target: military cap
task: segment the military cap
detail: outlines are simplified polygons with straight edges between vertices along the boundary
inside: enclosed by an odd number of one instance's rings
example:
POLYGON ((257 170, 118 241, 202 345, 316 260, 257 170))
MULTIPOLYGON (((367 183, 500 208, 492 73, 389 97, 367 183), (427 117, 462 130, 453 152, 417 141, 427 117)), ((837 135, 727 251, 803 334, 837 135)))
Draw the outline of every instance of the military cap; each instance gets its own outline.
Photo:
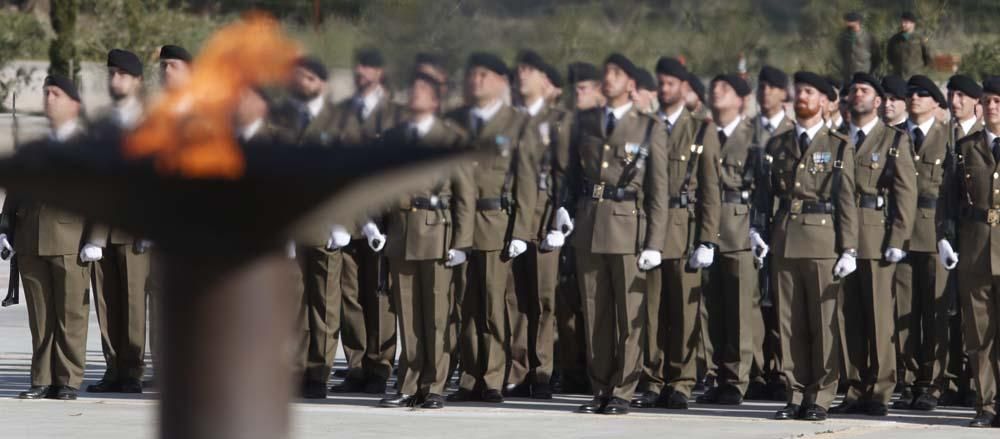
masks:
POLYGON ((442 57, 431 53, 422 52, 415 55, 415 64, 428 64, 437 67, 444 67, 444 61, 442 57))
POLYGON ((498 57, 492 53, 480 52, 476 52, 469 56, 466 68, 471 69, 475 67, 481 67, 492 71, 501 76, 508 77, 510 73, 510 71, 505 63, 498 57))
POLYGON ((914 75, 907 83, 908 88, 907 97, 908 97, 912 94, 911 90, 924 90, 928 91, 937 103, 943 108, 947 108, 948 104, 944 96, 936 84, 929 78, 923 75, 914 75))
POLYGON ((637 88, 642 90, 655 91, 657 90, 656 82, 651 73, 647 70, 643 68, 638 68, 636 73, 637 77, 635 79, 637 88))
POLYGON ((984 79, 983 84, 983 94, 991 94, 1000 96, 1000 77, 995 76, 991 76, 984 79))
POLYGON ((847 13, 843 16, 844 21, 849 22, 861 22, 862 20, 862 15, 856 11, 852 11, 847 13))
POLYGON ((378 49, 372 48, 364 48, 357 51, 355 55, 356 63, 362 66, 380 68, 384 67, 384 59, 382 54, 378 49))
POLYGON ((159 59, 162 60, 174 59, 183 61, 187 63, 191 62, 193 58, 191 54, 184 48, 176 45, 165 45, 161 47, 159 54, 159 59))
POLYGON ((719 74, 711 81, 713 84, 718 81, 722 81, 728 83, 734 90, 738 96, 745 97, 751 93, 750 87, 746 82, 746 81, 736 74, 719 74))
POLYGON ((911 11, 905 11, 900 16, 901 20, 904 20, 913 22, 917 22, 917 16, 911 11))
POLYGON ((761 68, 758 78, 759 83, 765 83, 773 87, 785 89, 788 87, 788 75, 783 71, 770 65, 766 65, 761 68))
POLYGON ((657 62, 655 70, 658 75, 663 75, 672 76, 683 80, 688 77, 688 70, 680 61, 674 58, 666 57, 661 57, 657 62))
POLYGON ((411 85, 417 81, 422 81, 427 83, 431 85, 434 90, 435 95, 439 95, 440 88, 442 85, 438 79, 433 76, 423 72, 416 71, 411 79, 411 85))
POLYGON ((826 76, 825 79, 830 85, 830 91, 826 93, 829 100, 831 101, 835 101, 839 99, 841 91, 841 81, 830 76, 826 76))
POLYGON ((107 60, 107 67, 116 67, 133 76, 140 77, 143 75, 143 67, 141 62, 137 55, 129 51, 118 49, 113 49, 108 53, 107 60))
POLYGON ((617 66, 623 70, 628 76, 634 80, 637 79, 639 69, 632 61, 622 54, 618 53, 613 53, 607 57, 604 63, 605 66, 612 64, 617 66))
POLYGON ((827 79, 813 72, 805 71, 798 71, 793 76, 794 84, 805 84, 813 87, 828 97, 836 93, 830 83, 827 79))
POLYGON ((977 99, 981 98, 984 89, 969 76, 958 74, 960 75, 955 75, 950 78, 947 84, 947 89, 951 91, 960 91, 970 97, 977 99))
POLYGON ((526 49, 519 52, 515 62, 519 65, 526 65, 535 68, 536 70, 543 71, 546 63, 542 57, 536 52, 530 49, 526 49))
POLYGON ((569 80, 573 84, 584 81, 601 81, 601 75, 597 67, 592 64, 584 62, 573 62, 568 67, 567 75, 569 80))
POLYGON ((329 73, 327 68, 323 62, 314 56, 303 56, 297 62, 297 66, 303 68, 317 76, 322 80, 326 81, 329 77, 329 73))
POLYGON ((59 74, 53 73, 46 77, 44 82, 44 86, 53 86, 59 88, 68 96, 72 99, 78 102, 82 102, 77 88, 73 82, 69 78, 59 74))
POLYGON ((557 68, 550 64, 545 63, 542 70, 548 79, 554 87, 558 88, 562 88, 564 84, 560 73, 557 68))
POLYGON ((856 72, 852 77, 850 85, 862 84, 866 84, 872 87, 876 92, 879 96, 884 98, 885 92, 882 86, 876 78, 872 75, 868 73, 862 72, 856 72))
POLYGON ((883 78, 881 84, 885 94, 896 99, 905 99, 907 96, 907 84, 899 75, 888 75, 883 78))
POLYGON ((699 100, 703 103, 706 102, 705 95, 706 90, 705 86, 701 80, 693 73, 689 73, 686 80, 693 92, 697 95, 699 100))

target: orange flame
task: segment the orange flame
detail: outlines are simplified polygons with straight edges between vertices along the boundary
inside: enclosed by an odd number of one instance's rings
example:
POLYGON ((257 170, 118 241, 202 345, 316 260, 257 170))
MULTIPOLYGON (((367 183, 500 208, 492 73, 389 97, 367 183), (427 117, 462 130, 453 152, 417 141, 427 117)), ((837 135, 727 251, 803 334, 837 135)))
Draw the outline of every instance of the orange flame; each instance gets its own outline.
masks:
POLYGON ((244 156, 236 141, 233 125, 233 114, 243 91, 250 87, 275 82, 288 77, 300 53, 298 44, 283 34, 277 21, 264 13, 250 13, 240 21, 225 27, 210 38, 194 63, 190 82, 183 88, 169 92, 149 113, 145 121, 124 140, 123 153, 128 160, 154 156, 157 172, 163 175, 178 175, 184 178, 213 178, 238 179, 244 174, 246 165, 244 156))

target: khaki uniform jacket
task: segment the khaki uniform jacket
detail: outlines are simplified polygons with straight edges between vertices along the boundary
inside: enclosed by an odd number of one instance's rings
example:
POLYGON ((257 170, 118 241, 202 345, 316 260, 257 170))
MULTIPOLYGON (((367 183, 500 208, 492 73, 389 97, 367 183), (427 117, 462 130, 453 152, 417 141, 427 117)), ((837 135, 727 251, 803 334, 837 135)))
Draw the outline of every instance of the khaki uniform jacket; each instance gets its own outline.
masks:
POLYGON ((571 238, 576 250, 598 254, 635 254, 644 249, 662 251, 666 242, 666 227, 668 216, 669 183, 667 173, 666 129, 662 122, 650 116, 642 115, 634 106, 621 118, 610 136, 606 132, 604 121, 605 107, 579 112, 570 158, 570 187, 575 194, 575 230, 571 238), (633 148, 643 144, 648 123, 654 123, 648 147, 649 153, 645 165, 627 185, 625 190, 637 192, 639 199, 634 201, 597 200, 583 193, 584 189, 590 194, 596 184, 616 188, 623 172, 631 161, 635 159, 633 148))
POLYGON ((860 207, 861 223, 858 252, 858 258, 875 260, 882 259, 885 248, 890 247, 902 249, 905 242, 911 235, 916 213, 917 192, 916 187, 916 176, 909 137, 901 130, 889 127, 879 120, 855 152, 856 162, 856 190, 859 200, 862 195, 883 196, 885 205, 882 210, 860 207), (887 159, 892 155, 893 142, 898 133, 900 137, 896 151, 894 176, 891 182, 886 182, 885 193, 880 192, 879 183, 885 176, 887 159))
POLYGON ((717 243, 718 239, 721 198, 718 185, 719 179, 717 163, 720 146, 714 123, 707 123, 701 145, 696 145, 698 131, 705 122, 695 118, 684 108, 667 140, 667 149, 666 172, 668 178, 669 196, 667 202, 669 220, 666 226, 666 231, 662 245, 663 259, 679 259, 684 257, 691 246, 703 242, 717 243), (690 160, 697 160, 689 181, 689 193, 696 195, 697 203, 684 207, 674 207, 670 203, 681 196, 690 160))
POLYGON ((384 132, 402 122, 404 114, 402 107, 392 102, 387 91, 376 105, 367 118, 362 120, 352 97, 343 101, 334 106, 332 117, 335 125, 334 143, 339 145, 348 146, 366 146, 379 139, 384 132))
MULTIPOLYGON (((945 164, 949 139, 948 125, 941 121, 935 121, 919 150, 915 149, 913 153, 917 179, 918 198, 927 198, 937 200, 938 208, 944 209, 942 186, 944 182, 945 164)), ((918 207, 913 232, 909 241, 904 249, 909 251, 937 253, 937 242, 941 236, 938 234, 940 224, 936 208, 922 208, 918 207)))
POLYGON ((790 258, 829 259, 837 258, 846 248, 857 248, 859 223, 855 194, 855 164, 854 149, 847 137, 823 126, 812 140, 804 155, 800 151, 796 131, 792 130, 769 140, 766 151, 772 161, 771 170, 771 190, 776 201, 782 199, 809 201, 834 201, 832 178, 838 150, 843 144, 842 182, 834 204, 835 211, 834 215, 823 213, 792 214, 786 209, 779 208, 772 221, 771 236, 771 250, 777 257, 790 258))
MULTIPOLYGON (((719 232, 719 252, 724 253, 742 251, 751 249, 749 234, 752 220, 751 216, 750 201, 754 200, 753 193, 758 187, 755 181, 755 171, 751 155, 755 152, 751 149, 753 142, 753 123, 759 122, 744 119, 737 127, 722 146, 716 162, 717 172, 720 181, 719 188, 720 196, 727 191, 748 193, 744 204, 723 202, 720 209, 719 232)), ((717 126, 713 124, 711 128, 715 132, 717 126)), ((761 134, 767 132, 760 127, 761 134)))
POLYGON ((895 74, 907 79, 914 75, 924 73, 931 64, 932 60, 928 46, 928 40, 926 36, 914 32, 908 36, 902 32, 898 32, 890 38, 887 44, 887 56, 891 69, 891 73, 895 74))
MULTIPOLYGON (((390 206, 385 216, 387 240, 384 253, 391 259, 401 259, 409 261, 432 260, 443 260, 451 248, 463 249, 471 248, 475 219, 475 200, 470 169, 466 166, 456 170, 453 174, 400 198, 396 204, 390 206), (450 208, 435 210, 413 208, 412 200, 418 197, 430 200, 433 196, 447 203, 450 208)), ((430 148, 464 148, 468 146, 466 133, 453 122, 448 120, 435 119, 431 129, 422 139, 410 139, 406 136, 410 125, 404 122, 386 132, 382 139, 393 144, 412 144, 416 146, 430 148)))
POLYGON ((952 195, 957 202, 951 203, 950 213, 952 218, 960 217, 958 224, 958 242, 955 249, 960 255, 958 270, 963 273, 988 274, 992 276, 1000 275, 1000 227, 992 226, 981 219, 974 219, 970 215, 960 214, 975 209, 984 211, 990 209, 1000 209, 1000 165, 995 161, 984 129, 963 138, 958 142, 957 151, 959 155, 958 179, 956 183, 957 193, 952 195))
MULTIPOLYGON (((512 209, 510 213, 502 209, 494 210, 476 209, 472 249, 483 251, 498 251, 505 248, 510 239, 532 240, 531 226, 535 204, 538 196, 536 166, 539 160, 535 155, 539 152, 537 134, 528 128, 529 116, 508 105, 504 105, 478 132, 470 137, 471 147, 498 149, 499 153, 484 161, 473 162, 471 166, 476 200, 496 200, 504 197, 505 183, 510 172, 510 199, 512 209)), ((471 107, 466 106, 448 113, 445 118, 473 133, 471 107)))
POLYGON ((956 124, 957 128, 956 133, 956 140, 961 139, 983 129, 984 128, 983 121, 977 118, 975 123, 972 126, 967 132, 962 129, 961 124, 956 124))
MULTIPOLYGON (((790 130, 794 130, 795 126, 789 114, 786 112, 785 116, 779 124, 779 126, 775 128, 773 134, 768 132, 761 124, 758 134, 759 138, 759 143, 762 147, 766 146, 770 139, 790 130)), ((754 117, 752 123, 760 124, 760 120, 764 117, 759 115, 754 117)), ((751 130, 753 129, 753 125, 751 125, 751 130)))
POLYGON ((558 208, 560 192, 569 189, 564 187, 573 121, 573 113, 555 105, 546 105, 539 113, 529 119, 530 129, 538 134, 538 147, 542 149, 534 155, 539 161, 534 164, 538 178, 538 194, 530 227, 532 240, 543 241, 551 228, 555 212, 558 208))

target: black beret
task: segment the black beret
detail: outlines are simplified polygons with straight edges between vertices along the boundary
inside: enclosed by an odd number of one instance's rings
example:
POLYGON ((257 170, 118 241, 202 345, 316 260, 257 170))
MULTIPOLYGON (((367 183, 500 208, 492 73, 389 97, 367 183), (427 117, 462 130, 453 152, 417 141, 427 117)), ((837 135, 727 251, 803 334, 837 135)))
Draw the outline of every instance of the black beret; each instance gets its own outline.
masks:
POLYGON ((983 88, 970 77, 969 76, 958 74, 960 75, 955 75, 950 78, 947 84, 947 89, 953 91, 960 91, 966 95, 975 99, 980 99, 983 93, 983 88))
POLYGON ((872 75, 868 73, 862 72, 856 72, 852 77, 850 85, 862 84, 866 84, 872 87, 876 92, 879 96, 884 98, 885 93, 883 87, 876 78, 872 75))
POLYGON ((843 16, 844 21, 851 22, 858 22, 862 21, 862 17, 860 13, 852 11, 847 13, 843 16))
POLYGON ((991 76, 984 79, 983 84, 983 90, 984 94, 989 93, 989 94, 1000 95, 1000 77, 995 76, 991 76))
POLYGON ((107 66, 120 68, 120 69, 133 76, 140 77, 143 75, 143 67, 141 62, 137 55, 129 51, 118 49, 113 49, 108 53, 107 60, 107 66))
MULTIPOLYGON (((936 84, 929 78, 923 75, 915 75, 911 77, 907 83, 908 89, 922 89, 927 90, 938 104, 943 108, 947 108, 948 106, 946 99, 936 84)), ((908 90, 907 97, 911 94, 908 90)))
POLYGON ((706 102, 705 97, 705 86, 698 76, 693 73, 689 73, 686 80, 693 92, 697 95, 699 99, 702 103, 706 102))
POLYGON ((313 56, 303 56, 297 62, 297 66, 306 69, 324 81, 328 80, 329 74, 328 69, 322 61, 313 56))
POLYGON ((765 83, 773 87, 787 89, 789 80, 788 75, 783 71, 770 65, 766 65, 762 67, 758 77, 758 82, 765 83))
POLYGON ((444 67, 444 62, 443 58, 435 54, 422 52, 415 55, 415 64, 428 64, 437 67, 444 67))
POLYGON ((636 85, 638 89, 653 91, 657 90, 656 82, 651 73, 647 70, 643 68, 638 68, 636 80, 636 85))
POLYGON ((82 102, 77 88, 73 82, 69 78, 59 74, 53 73, 46 77, 44 82, 44 86, 53 86, 60 89, 68 96, 72 99, 78 102, 82 102))
POLYGON ((830 91, 826 93, 829 100, 832 101, 836 101, 840 96, 842 86, 841 81, 831 76, 826 76, 825 78, 830 85, 830 91))
POLYGON ((536 52, 529 49, 520 51, 516 59, 516 63, 519 65, 526 65, 535 68, 536 70, 543 71, 546 64, 543 58, 536 52))
POLYGON ((497 56, 491 53, 481 52, 470 54, 467 64, 467 69, 471 69, 475 67, 482 67, 492 71, 499 75, 506 77, 509 76, 510 72, 506 64, 497 56))
POLYGON ((384 59, 382 54, 378 49, 372 48, 364 48, 357 51, 355 55, 356 63, 363 66, 381 68, 384 66, 384 59))
POLYGON ((674 58, 662 57, 657 62, 655 70, 658 75, 663 75, 672 76, 683 80, 688 77, 688 70, 680 61, 674 58))
POLYGON ((606 66, 610 64, 616 65, 624 71, 628 76, 634 80, 638 78, 637 77, 639 70, 632 61, 622 54, 618 53, 613 53, 605 60, 604 65, 606 66))
POLYGON ((830 83, 827 79, 813 72, 805 71, 798 71, 793 76, 794 84, 805 84, 813 87, 828 97, 836 93, 830 83))
POLYGON ((542 70, 548 79, 554 87, 558 88, 562 88, 564 84, 560 73, 557 68, 550 64, 545 64, 542 70))
POLYGON ((888 75, 883 78, 881 84, 885 94, 896 99, 905 99, 907 96, 907 85, 904 79, 897 75, 888 75))
POLYGON ((915 14, 910 11, 906 11, 901 14, 900 18, 903 20, 911 21, 912 22, 917 22, 917 18, 915 14))
POLYGON ((423 81, 433 86, 436 95, 442 85, 438 79, 433 76, 423 72, 415 72, 411 80, 411 84, 417 81, 423 81))
POLYGON ((592 64, 584 62, 574 62, 569 65, 567 75, 570 82, 574 84, 584 81, 601 81, 601 74, 597 67, 592 64))
POLYGON ((161 47, 159 54, 159 60, 175 59, 190 63, 194 57, 184 48, 176 45, 165 45, 161 47))
POLYGON ((734 90, 738 96, 745 97, 751 93, 751 88, 743 78, 735 74, 721 74, 712 79, 713 84, 718 81, 722 81, 728 83, 734 90))

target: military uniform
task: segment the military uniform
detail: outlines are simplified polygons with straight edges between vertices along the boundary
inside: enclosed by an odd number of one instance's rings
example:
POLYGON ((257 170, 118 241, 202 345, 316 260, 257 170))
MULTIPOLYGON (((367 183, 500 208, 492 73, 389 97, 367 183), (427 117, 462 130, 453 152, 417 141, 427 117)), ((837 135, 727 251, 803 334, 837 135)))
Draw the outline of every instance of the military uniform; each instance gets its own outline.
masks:
POLYGON ((922 34, 898 32, 890 38, 887 44, 887 57, 891 68, 889 73, 899 75, 905 79, 917 74, 924 74, 932 62, 928 45, 928 38, 922 34))
MULTIPOLYGON (((638 271, 637 256, 644 249, 662 251, 666 241, 668 190, 667 172, 666 129, 659 120, 642 114, 633 106, 617 117, 613 131, 607 132, 606 107, 579 112, 570 158, 570 188, 575 188, 575 230, 570 240, 576 252, 577 272, 585 322, 588 371, 595 397, 631 400, 642 368, 642 349, 640 345, 646 317, 646 276, 638 271), (634 165, 641 155, 641 146, 645 143, 649 155, 641 169, 634 165), (627 170, 635 170, 634 178, 621 178, 627 170)), ((685 210, 682 223, 686 224, 688 218, 685 210)))
POLYGON ((840 60, 841 75, 845 82, 849 81, 852 74, 858 72, 873 73, 877 71, 881 63, 881 45, 873 35, 864 29, 857 33, 847 28, 839 36, 837 42, 837 49, 840 60))
POLYGON ((449 113, 446 117, 472 134, 470 142, 476 148, 499 148, 501 153, 488 161, 474 163, 472 168, 476 201, 476 210, 473 243, 467 270, 467 282, 461 305, 460 355, 463 372, 460 383, 460 389, 467 392, 480 391, 498 391, 502 389, 507 365, 506 306, 505 293, 511 265, 506 255, 506 248, 510 239, 530 241, 533 235, 530 230, 537 193, 536 169, 537 135, 530 130, 528 116, 501 102, 500 107, 488 120, 477 121, 472 107, 464 107, 449 113))
POLYGON ((788 403, 795 406, 828 408, 834 399, 839 369, 836 311, 840 283, 832 274, 839 254, 857 247, 859 227, 855 196, 855 164, 854 150, 845 136, 821 125, 810 140, 803 144, 800 139, 809 131, 799 127, 771 139, 766 150, 771 159, 771 191, 779 206, 771 224, 772 283, 776 292, 776 305, 780 322, 781 362, 788 385, 788 403), (834 177, 839 173, 842 180, 838 184, 834 177))
POLYGON ((852 127, 852 136, 856 149, 856 175, 855 184, 861 220, 858 253, 858 271, 843 281, 840 320, 842 355, 849 387, 845 400, 846 405, 853 402, 874 403, 886 407, 891 399, 896 379, 895 324, 895 306, 892 293, 892 286, 895 264, 886 261, 884 254, 888 248, 901 249, 912 232, 917 198, 916 179, 909 137, 901 130, 889 127, 876 118, 866 133, 864 127, 852 127))

